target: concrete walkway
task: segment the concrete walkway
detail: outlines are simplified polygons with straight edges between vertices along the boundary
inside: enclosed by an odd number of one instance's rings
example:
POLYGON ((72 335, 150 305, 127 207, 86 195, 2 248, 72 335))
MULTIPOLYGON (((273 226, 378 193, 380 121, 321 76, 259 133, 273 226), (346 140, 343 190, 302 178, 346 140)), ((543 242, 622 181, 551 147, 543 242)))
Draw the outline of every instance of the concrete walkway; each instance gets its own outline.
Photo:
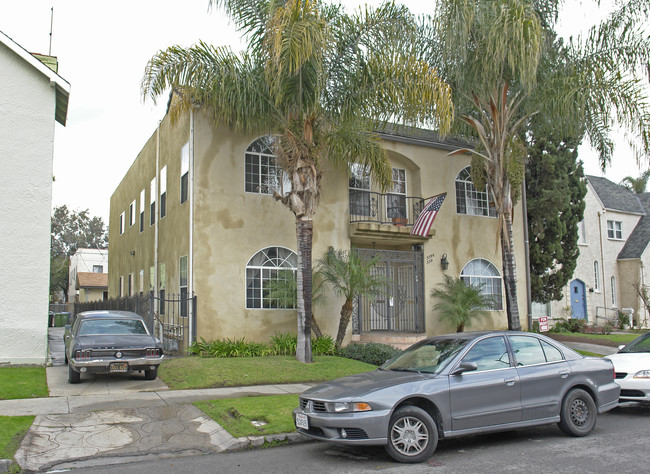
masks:
MULTIPOLYGON (((67 384, 67 370, 57 344, 62 336, 61 328, 50 328, 51 366, 46 369, 50 397, 46 398, 0 401, 0 416, 36 415, 35 420, 14 457, 24 470, 35 471, 76 468, 132 462, 138 460, 213 453, 262 445, 266 441, 283 440, 296 441, 308 439, 296 433, 262 437, 234 438, 218 424, 191 404, 196 401, 242 397, 301 393, 311 385, 299 384, 170 391, 162 381, 146 381, 140 376, 82 376, 82 384, 67 384)), ((579 343, 567 343, 572 348, 603 354, 615 352, 615 348, 579 343)))

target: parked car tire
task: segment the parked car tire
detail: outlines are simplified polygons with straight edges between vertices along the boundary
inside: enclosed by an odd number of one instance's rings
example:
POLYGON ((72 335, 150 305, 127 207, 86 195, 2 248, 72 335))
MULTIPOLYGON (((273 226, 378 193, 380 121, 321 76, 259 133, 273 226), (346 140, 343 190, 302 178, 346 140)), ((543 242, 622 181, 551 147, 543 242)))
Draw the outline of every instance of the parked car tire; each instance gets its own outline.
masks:
POLYGON ((157 377, 158 367, 154 368, 156 369, 149 370, 145 370, 145 380, 155 380, 157 377))
POLYGON ((594 428, 596 424, 597 414, 596 406, 590 394, 584 390, 576 388, 570 391, 563 400, 560 415, 561 419, 558 425, 565 434, 578 437, 588 435, 594 428))
POLYGON ((80 383, 80 373, 75 371, 69 363, 68 365, 68 382, 72 384, 75 384, 80 383))
POLYGON ((403 406, 395 411, 390 420, 388 432, 388 443, 386 447, 387 453, 398 462, 407 463, 417 463, 422 462, 432 456, 437 446, 438 440, 438 432, 436 424, 432 417, 424 410, 415 406, 403 406))

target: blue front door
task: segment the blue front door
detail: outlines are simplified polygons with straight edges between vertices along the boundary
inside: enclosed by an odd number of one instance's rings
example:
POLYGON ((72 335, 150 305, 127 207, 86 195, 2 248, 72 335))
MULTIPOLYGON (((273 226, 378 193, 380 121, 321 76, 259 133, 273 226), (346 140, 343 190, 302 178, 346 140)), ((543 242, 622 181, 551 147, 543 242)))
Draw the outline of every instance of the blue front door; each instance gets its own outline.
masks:
POLYGON ((580 280, 576 279, 570 283, 571 302, 571 306, 572 318, 579 319, 586 319, 586 309, 585 286, 584 282, 580 280))

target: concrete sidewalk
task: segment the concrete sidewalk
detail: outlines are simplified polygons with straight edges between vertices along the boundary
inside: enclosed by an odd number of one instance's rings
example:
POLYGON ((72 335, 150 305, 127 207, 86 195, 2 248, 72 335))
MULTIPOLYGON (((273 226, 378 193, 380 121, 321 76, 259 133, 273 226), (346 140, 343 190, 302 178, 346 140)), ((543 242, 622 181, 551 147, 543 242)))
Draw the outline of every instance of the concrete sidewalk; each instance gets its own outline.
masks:
POLYGON ((297 441, 305 438, 296 433, 245 438, 235 438, 191 403, 195 401, 228 398, 299 393, 307 389, 309 385, 293 384, 196 390, 137 392, 122 391, 117 393, 0 401, 0 416, 37 415, 14 458, 24 470, 37 471, 95 466, 131 462, 136 460, 205 454, 262 445, 266 441, 282 440, 297 441))

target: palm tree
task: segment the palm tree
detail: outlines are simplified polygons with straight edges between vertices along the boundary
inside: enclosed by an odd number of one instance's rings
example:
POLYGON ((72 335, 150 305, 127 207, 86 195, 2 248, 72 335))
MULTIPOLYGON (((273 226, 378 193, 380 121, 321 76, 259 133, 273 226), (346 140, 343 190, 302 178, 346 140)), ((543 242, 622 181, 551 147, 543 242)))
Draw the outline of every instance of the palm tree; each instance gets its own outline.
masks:
POLYGON ((645 193, 648 182, 650 178, 650 170, 646 170, 637 178, 627 176, 621 180, 620 185, 637 194, 645 193))
POLYGON ((360 296, 374 297, 386 292, 387 278, 383 275, 372 271, 377 262, 373 260, 363 260, 354 249, 350 251, 330 249, 318 260, 318 272, 326 283, 330 285, 335 293, 344 298, 344 303, 341 307, 339 325, 336 338, 336 347, 340 348, 346 333, 354 308, 354 300, 360 296))
POLYGON ((484 293, 481 288, 467 284, 460 278, 454 278, 445 273, 443 282, 431 291, 431 296, 439 300, 433 308, 438 311, 441 320, 446 320, 455 326, 457 332, 463 332, 466 327, 470 327, 474 321, 489 316, 488 309, 493 309, 495 302, 493 297, 484 293))
POLYGON ((412 45, 419 27, 406 8, 387 3, 374 10, 365 9, 348 16, 340 6, 326 5, 317 0, 210 0, 210 4, 224 9, 248 41, 248 49, 239 56, 225 47, 214 47, 201 43, 190 48, 172 47, 157 53, 148 63, 142 85, 143 96, 158 97, 171 87, 178 99, 172 105, 172 117, 189 108, 205 107, 217 122, 249 134, 276 134, 275 155, 292 188, 288 190, 275 190, 274 196, 294 213, 298 248, 298 337, 297 360, 312 362, 309 320, 311 309, 312 246, 313 220, 319 205, 323 164, 327 161, 345 170, 349 161, 365 164, 376 182, 385 189, 390 183, 390 166, 375 130, 382 130, 390 120, 405 125, 434 124, 444 134, 450 127, 453 114, 450 89, 427 64, 417 57, 422 51, 412 45))
POLYGON ((513 209, 521 193, 526 155, 526 132, 533 123, 562 130, 570 136, 586 136, 599 152, 603 168, 611 159, 612 143, 609 138, 613 115, 620 124, 635 132, 646 154, 650 148, 650 102, 643 83, 636 78, 637 71, 647 70, 650 54, 650 40, 642 35, 637 25, 647 15, 647 0, 629 0, 585 38, 572 39, 568 45, 556 41, 552 28, 557 18, 559 0, 534 1, 508 0, 497 2, 486 0, 439 0, 436 5, 430 63, 437 65, 454 90, 454 104, 461 113, 464 129, 473 133, 478 143, 475 149, 460 151, 473 153, 472 178, 478 190, 487 184, 500 219, 498 237, 502 255, 503 276, 507 307, 508 327, 513 330, 521 330, 516 289, 516 264, 513 246, 513 209))

